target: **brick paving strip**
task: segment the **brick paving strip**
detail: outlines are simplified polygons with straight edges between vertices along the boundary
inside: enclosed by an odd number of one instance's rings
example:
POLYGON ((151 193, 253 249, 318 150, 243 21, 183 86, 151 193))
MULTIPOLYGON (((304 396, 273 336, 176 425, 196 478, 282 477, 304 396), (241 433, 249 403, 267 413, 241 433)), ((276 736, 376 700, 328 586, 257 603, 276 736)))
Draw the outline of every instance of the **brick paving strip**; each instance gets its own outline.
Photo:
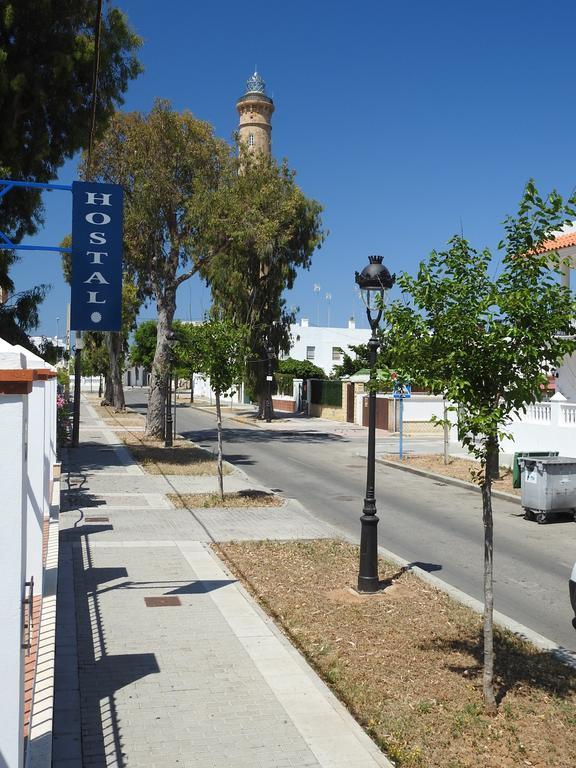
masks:
MULTIPOLYGON (((315 521, 300 505, 290 499, 283 508, 174 509, 164 494, 210 492, 216 489, 216 477, 153 477, 143 473, 111 430, 104 425, 91 407, 83 403, 81 447, 70 453, 64 472, 59 561, 53 768, 104 766, 184 766, 188 768, 371 768, 392 765, 308 665, 207 546, 211 541, 335 537, 334 530, 315 521)), ((241 471, 225 478, 226 490, 255 488, 241 471)))

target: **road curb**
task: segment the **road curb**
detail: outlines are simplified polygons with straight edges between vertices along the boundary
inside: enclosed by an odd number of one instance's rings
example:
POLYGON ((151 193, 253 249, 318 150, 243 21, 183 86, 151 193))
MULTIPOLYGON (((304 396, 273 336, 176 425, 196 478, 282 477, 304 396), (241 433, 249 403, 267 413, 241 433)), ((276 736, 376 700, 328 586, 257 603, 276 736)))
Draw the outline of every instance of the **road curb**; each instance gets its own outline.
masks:
MULTIPOLYGON (((396 462, 380 458, 376 458, 376 462, 383 465, 431 479, 435 481, 440 481, 450 485, 453 485, 470 490, 476 493, 481 493, 481 488, 472 483, 448 476, 413 467, 396 462)), ((521 505, 521 497, 498 490, 492 490, 492 496, 506 501, 510 501, 521 505)))

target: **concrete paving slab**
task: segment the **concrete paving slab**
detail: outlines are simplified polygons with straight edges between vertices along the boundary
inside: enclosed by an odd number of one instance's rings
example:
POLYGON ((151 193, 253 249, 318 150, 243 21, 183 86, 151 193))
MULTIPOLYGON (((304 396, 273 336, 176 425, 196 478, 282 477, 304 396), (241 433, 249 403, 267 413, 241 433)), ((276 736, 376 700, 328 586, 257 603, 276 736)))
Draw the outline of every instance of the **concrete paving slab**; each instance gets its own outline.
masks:
MULTIPOLYGON (((302 658, 207 546, 209 542, 239 539, 333 537, 332 528, 318 523, 293 499, 278 508, 174 509, 164 495, 169 492, 203 492, 217 478, 179 477, 164 478, 133 471, 109 430, 86 427, 83 432, 91 441, 70 454, 69 488, 64 493, 72 507, 61 513, 61 572, 56 651, 54 768, 70 766, 181 766, 204 768, 366 768, 391 765, 302 658), (154 598, 170 598, 167 605, 153 606, 154 598)), ((225 479, 226 490, 254 487, 241 472, 225 479)))

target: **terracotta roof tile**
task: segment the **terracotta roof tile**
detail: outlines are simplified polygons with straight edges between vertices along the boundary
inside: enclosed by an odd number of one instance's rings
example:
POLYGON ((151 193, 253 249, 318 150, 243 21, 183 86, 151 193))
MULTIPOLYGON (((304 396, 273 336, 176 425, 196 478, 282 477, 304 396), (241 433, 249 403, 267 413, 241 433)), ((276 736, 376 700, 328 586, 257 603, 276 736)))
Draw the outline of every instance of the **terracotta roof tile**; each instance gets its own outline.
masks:
POLYGON ((576 246, 576 230, 565 234, 556 236, 553 240, 545 241, 537 250, 537 252, 541 253, 558 250, 564 248, 576 246))

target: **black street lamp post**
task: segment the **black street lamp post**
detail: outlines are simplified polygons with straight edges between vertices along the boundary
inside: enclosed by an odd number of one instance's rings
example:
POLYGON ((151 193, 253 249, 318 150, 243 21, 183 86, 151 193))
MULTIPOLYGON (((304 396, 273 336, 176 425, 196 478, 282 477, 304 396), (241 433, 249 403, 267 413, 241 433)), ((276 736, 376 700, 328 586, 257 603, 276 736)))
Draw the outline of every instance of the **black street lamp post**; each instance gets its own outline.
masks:
POLYGON ((273 371, 273 360, 275 355, 275 351, 271 344, 266 350, 267 354, 266 396, 265 409, 265 419, 267 423, 271 423, 272 409, 272 393, 273 371))
MULTIPOLYGON (((358 585, 358 592, 376 592, 379 588, 378 565, 378 536, 377 527, 379 519, 377 515, 375 496, 375 440, 376 418, 376 393, 371 386, 369 394, 367 476, 366 491, 361 521, 360 562, 359 568, 358 585)), ((368 320, 372 333, 368 344, 370 372, 371 379, 374 370, 379 343, 376 333, 382 314, 386 292, 394 285, 395 278, 382 263, 382 256, 370 256, 368 265, 361 273, 355 272, 355 279, 360 289, 363 300, 366 306, 368 320)))
POLYGON ((172 403, 172 371, 174 360, 174 346, 176 339, 175 333, 170 329, 166 336, 169 347, 168 360, 168 367, 166 381, 165 421, 165 426, 164 447, 173 447, 173 426, 172 403))

